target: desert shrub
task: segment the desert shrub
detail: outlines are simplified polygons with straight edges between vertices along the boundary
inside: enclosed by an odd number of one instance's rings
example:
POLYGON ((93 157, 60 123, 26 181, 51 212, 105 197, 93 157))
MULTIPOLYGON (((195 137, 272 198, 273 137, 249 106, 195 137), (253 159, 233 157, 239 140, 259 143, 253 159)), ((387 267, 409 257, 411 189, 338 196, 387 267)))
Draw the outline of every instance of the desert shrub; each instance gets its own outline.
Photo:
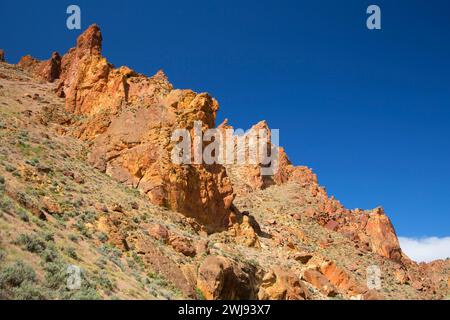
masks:
POLYGON ((40 236, 45 240, 43 241, 50 242, 54 242, 54 233, 52 231, 46 230, 47 231, 42 231, 40 234, 40 236))
POLYGON ((58 251, 54 245, 50 245, 41 253, 41 257, 44 262, 55 262, 59 257, 58 251))
POLYGON ((82 218, 78 218, 75 224, 74 225, 75 227, 81 234, 82 235, 87 238, 91 238, 92 237, 92 233, 86 226, 82 218))
POLYGON ((9 265, 4 267, 0 270, 0 288, 14 287, 18 287, 25 281, 35 282, 36 278, 36 274, 33 268, 26 264, 21 261, 16 261, 13 265, 9 265))
POLYGON ((0 176, 0 192, 3 192, 5 189, 5 178, 2 176, 0 176))
POLYGON ((71 258, 75 259, 79 259, 78 258, 75 248, 71 247, 67 247, 65 251, 67 255, 71 258))
POLYGON ((16 196, 17 202, 27 208, 29 208, 32 206, 33 202, 33 200, 26 194, 20 191, 16 193, 16 196))
POLYGON ((5 212, 10 213, 13 207, 13 203, 9 197, 3 196, 0 200, 0 209, 5 212))
POLYGON ((12 289, 12 294, 14 299, 17 300, 45 300, 49 299, 49 295, 47 294, 45 289, 31 281, 24 281, 20 286, 12 289))
POLYGON ((73 292, 75 293, 71 295, 69 299, 74 300, 99 300, 102 298, 101 297, 98 293, 95 288, 85 288, 87 289, 77 290, 73 292))
POLYGON ((29 222, 29 216, 26 210, 22 208, 18 208, 17 213, 18 216, 21 220, 25 222, 29 222))
POLYGON ((147 275, 150 280, 150 282, 162 287, 166 287, 170 285, 169 284, 167 280, 164 277, 157 273, 153 272, 149 272, 147 275))
POLYGON ((45 286, 51 289, 56 290, 66 286, 67 276, 67 264, 59 260, 47 263, 42 266, 45 272, 45 286))
POLYGON ((104 242, 108 241, 108 237, 106 233, 102 232, 101 232, 97 234, 97 237, 101 242, 106 243, 104 242))
POLYGON ((91 211, 86 211, 79 217, 81 218, 83 222, 87 223, 91 223, 95 222, 96 218, 96 216, 95 212, 91 211))
POLYGON ((204 300, 206 299, 203 293, 199 288, 195 288, 195 292, 198 300, 204 300))
POLYGON ((74 234, 69 234, 68 237, 69 240, 76 243, 78 242, 78 237, 74 234))
POLYGON ((145 266, 144 262, 141 257, 137 253, 133 251, 132 253, 132 257, 133 259, 142 269, 146 267, 145 266))
POLYGON ((46 248, 46 244, 43 240, 38 237, 34 235, 21 234, 14 242, 14 244, 19 245, 26 249, 28 251, 34 253, 42 253, 46 248))
POLYGON ((118 249, 111 246, 107 244, 103 245, 98 249, 99 253, 106 257, 108 257, 111 262, 112 262, 122 270, 124 269, 121 259, 122 255, 122 252, 118 249))
POLYGON ((96 282, 101 288, 105 290, 112 291, 114 290, 115 286, 114 282, 110 279, 109 278, 107 273, 103 270, 102 270, 96 278, 96 282))
POLYGON ((100 257, 95 263, 95 265, 102 269, 106 267, 107 265, 107 261, 104 257, 100 257))
POLYGON ((39 158, 31 158, 33 159, 29 159, 25 160, 25 163, 30 165, 33 166, 37 166, 39 163, 39 158))
POLYGON ((32 216, 31 219, 32 222, 38 226, 38 227, 43 228, 45 227, 45 222, 35 216, 32 216))
POLYGON ((13 166, 9 164, 7 164, 6 163, 5 168, 6 171, 11 173, 16 171, 16 167, 13 166))
POLYGON ((5 258, 7 254, 6 253, 3 249, 0 249, 0 262, 2 262, 5 258))

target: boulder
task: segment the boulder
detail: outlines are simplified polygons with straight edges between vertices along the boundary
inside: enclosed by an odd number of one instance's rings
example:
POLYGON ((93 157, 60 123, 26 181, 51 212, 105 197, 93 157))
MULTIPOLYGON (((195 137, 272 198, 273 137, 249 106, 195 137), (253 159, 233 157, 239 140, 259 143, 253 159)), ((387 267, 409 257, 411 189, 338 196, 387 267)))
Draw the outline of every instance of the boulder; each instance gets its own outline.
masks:
POLYGON ((252 300, 257 298, 257 291, 258 289, 256 276, 257 272, 256 268, 250 265, 242 264, 221 256, 209 256, 203 261, 198 270, 197 287, 202 293, 207 300, 252 300))
POLYGON ((323 274, 316 270, 312 269, 308 269, 304 271, 303 278, 305 281, 309 283, 315 287, 323 294, 328 297, 333 297, 337 295, 338 293, 337 289, 335 287, 323 274))
POLYGON ((283 270, 279 267, 275 267, 264 275, 259 289, 258 296, 258 300, 303 300, 308 299, 308 290, 304 283, 292 272, 283 270))

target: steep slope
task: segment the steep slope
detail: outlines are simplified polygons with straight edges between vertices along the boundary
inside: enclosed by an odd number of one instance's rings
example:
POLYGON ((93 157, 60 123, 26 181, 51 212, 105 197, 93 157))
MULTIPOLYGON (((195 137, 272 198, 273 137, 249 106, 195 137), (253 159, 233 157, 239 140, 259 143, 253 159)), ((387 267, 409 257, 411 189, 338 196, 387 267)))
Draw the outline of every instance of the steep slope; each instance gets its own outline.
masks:
MULTIPOLYGON (((293 167, 283 149, 279 148, 278 171, 274 176, 261 175, 263 164, 241 165, 174 164, 169 156, 174 146, 171 135, 176 128, 194 129, 194 121, 203 121, 202 132, 214 127, 218 103, 208 94, 174 89, 162 71, 149 78, 125 67, 115 68, 101 55, 102 34, 94 24, 77 40, 77 46, 62 56, 54 52, 50 59, 42 62, 26 55, 17 66, 0 62, 0 138, 2 151, 0 157, 0 299, 64 298, 175 299, 179 298, 200 299, 440 299, 448 295, 450 260, 418 265, 402 253, 392 223, 381 208, 367 211, 346 209, 320 186, 314 173, 308 167, 293 167), (67 269, 70 264, 82 269, 81 289, 67 289, 67 269), (380 286, 372 287, 369 280, 373 269, 380 271, 380 286)), ((253 128, 270 131, 264 121, 253 128)), ((230 127, 227 122, 218 128, 230 127)))

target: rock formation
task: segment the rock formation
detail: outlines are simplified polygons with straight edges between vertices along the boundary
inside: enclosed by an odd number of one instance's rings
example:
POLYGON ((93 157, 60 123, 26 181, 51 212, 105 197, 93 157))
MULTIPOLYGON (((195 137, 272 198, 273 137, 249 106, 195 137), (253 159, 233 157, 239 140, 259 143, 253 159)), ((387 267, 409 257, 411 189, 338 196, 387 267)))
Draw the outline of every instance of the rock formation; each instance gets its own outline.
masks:
MULTIPOLYGON (((0 179, 0 187, 10 199, 43 221, 63 220, 82 215, 76 222, 67 224, 68 231, 78 230, 84 241, 97 248, 101 242, 108 243, 102 250, 112 250, 112 261, 120 269, 119 253, 125 252, 147 277, 189 298, 226 299, 297 300, 323 298, 373 299, 412 297, 441 298, 450 279, 448 260, 420 265, 410 260, 401 250, 394 227, 382 208, 370 210, 348 210, 321 186, 311 168, 292 164, 283 148, 269 141, 272 133, 265 121, 259 122, 243 135, 224 135, 224 141, 239 156, 253 144, 251 135, 262 130, 267 134, 266 151, 277 156, 268 163, 262 157, 251 163, 248 154, 244 154, 245 164, 227 161, 223 164, 190 163, 180 164, 171 159, 178 142, 171 137, 177 129, 184 129, 193 136, 199 121, 201 134, 215 127, 219 103, 210 94, 174 89, 162 70, 149 78, 126 67, 116 68, 102 56, 102 35, 97 25, 92 25, 78 38, 76 46, 62 56, 55 52, 47 61, 39 61, 30 56, 23 57, 16 67, 3 63, 0 70, 0 96, 8 99, 1 106, 18 108, 4 115, 20 115, 5 132, 11 133, 17 120, 25 127, 42 130, 41 136, 28 141, 22 132, 9 143, 22 157, 16 171, 11 165, 4 174, 9 179, 22 179, 30 185, 39 185, 31 194, 39 198, 31 200, 19 190, 20 183, 6 185, 0 179), (364 276, 366 267, 374 264, 382 268, 384 281, 393 287, 404 291, 386 290, 382 293, 368 288, 364 276), (55 147, 51 161, 62 161, 54 170, 37 163, 40 148, 56 145, 64 141, 64 152, 55 147), (16 80, 30 84, 35 92, 11 95, 16 89, 16 80), (27 142, 45 140, 45 146, 32 148, 27 142), (69 153, 76 144, 81 150, 77 157, 69 153), (272 164, 276 170, 273 175, 263 174, 272 164), (47 184, 51 185, 45 194, 41 189, 47 184), (239 147, 240 138, 244 140, 243 149, 239 147), (92 182, 86 172, 96 177, 92 182), (122 194, 122 203, 115 195, 122 194), (108 191, 101 190, 104 182, 108 191), (100 200, 92 195, 101 194, 100 200)), ((217 127, 222 133, 234 128, 226 121, 217 127)), ((8 220, 14 215, 5 201, 8 220)), ((0 130, 7 128, 0 118, 0 130)), ((208 147, 211 142, 202 142, 202 148, 208 147)), ((0 49, 0 61, 4 61, 4 54, 0 49)))
POLYGON ((224 229, 229 225, 230 207, 234 197, 232 187, 225 170, 221 165, 176 165, 171 160, 171 152, 177 142, 170 140, 175 129, 185 129, 193 131, 195 121, 201 121, 203 125, 202 131, 215 127, 215 117, 219 106, 216 100, 205 93, 198 94, 190 90, 174 90, 162 70, 150 78, 136 73, 127 67, 115 68, 101 55, 102 43, 102 35, 97 25, 92 25, 78 38, 76 47, 69 50, 62 58, 59 64, 53 63, 58 55, 54 54, 49 61, 40 62, 27 55, 18 65, 39 77, 54 80, 50 75, 59 75, 58 95, 65 98, 67 111, 85 116, 84 121, 77 124, 75 136, 92 142, 92 151, 88 159, 94 166, 114 178, 146 194, 152 202, 183 213, 198 220, 208 231, 224 229), (61 67, 57 72, 50 72, 53 65, 61 67))

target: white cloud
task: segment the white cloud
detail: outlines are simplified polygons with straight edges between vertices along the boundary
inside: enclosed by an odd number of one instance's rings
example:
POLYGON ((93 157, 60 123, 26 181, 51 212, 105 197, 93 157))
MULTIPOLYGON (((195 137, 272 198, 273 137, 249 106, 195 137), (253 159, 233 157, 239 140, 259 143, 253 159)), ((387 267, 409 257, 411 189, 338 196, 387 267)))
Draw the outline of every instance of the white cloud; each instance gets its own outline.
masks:
POLYGON ((416 238, 399 237, 400 244, 403 251, 413 260, 420 262, 428 262, 439 259, 445 259, 450 257, 450 237, 445 237, 441 238, 435 237, 422 238, 414 239, 416 238))

